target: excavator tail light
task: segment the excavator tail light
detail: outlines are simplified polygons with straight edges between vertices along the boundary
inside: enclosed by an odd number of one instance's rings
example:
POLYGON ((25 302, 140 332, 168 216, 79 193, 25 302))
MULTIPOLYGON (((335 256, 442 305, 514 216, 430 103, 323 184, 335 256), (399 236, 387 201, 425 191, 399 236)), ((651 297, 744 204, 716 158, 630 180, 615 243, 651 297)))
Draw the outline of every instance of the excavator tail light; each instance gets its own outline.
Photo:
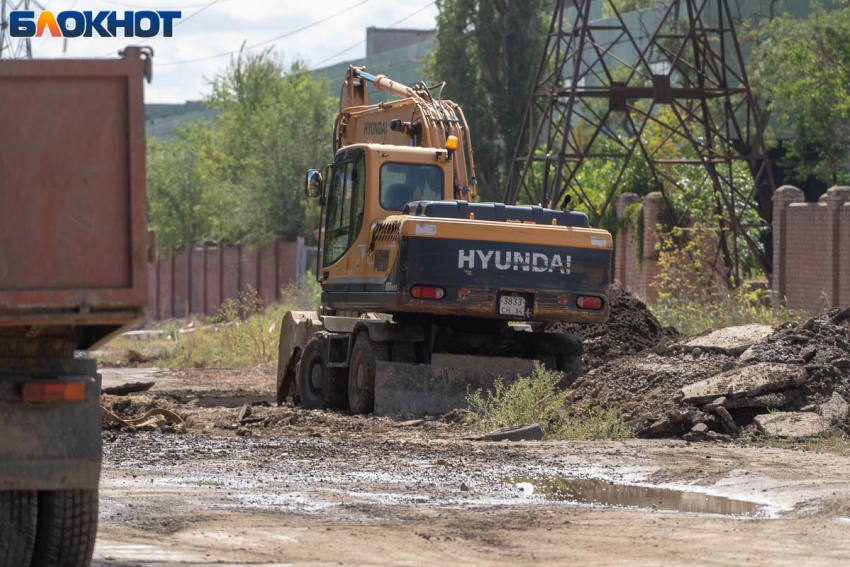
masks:
POLYGON ((579 296, 576 301, 577 307, 581 309, 596 310, 600 310, 603 306, 603 301, 601 298, 593 296, 579 296))
POLYGON ((448 150, 452 150, 452 151, 457 149, 458 141, 457 137, 453 135, 449 135, 447 139, 446 144, 446 149, 448 150))
POLYGON ((445 291, 442 287, 432 286, 415 285, 411 287, 410 292, 411 296, 418 299, 434 299, 439 300, 445 298, 445 291))

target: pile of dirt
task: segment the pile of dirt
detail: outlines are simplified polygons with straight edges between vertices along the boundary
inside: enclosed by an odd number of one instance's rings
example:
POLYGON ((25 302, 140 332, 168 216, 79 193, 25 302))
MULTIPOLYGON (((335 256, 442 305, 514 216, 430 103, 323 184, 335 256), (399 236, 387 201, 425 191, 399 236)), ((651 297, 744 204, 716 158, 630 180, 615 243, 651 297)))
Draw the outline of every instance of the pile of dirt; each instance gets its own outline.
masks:
POLYGON ((606 361, 575 382, 570 401, 576 407, 587 404, 618 408, 640 435, 649 437, 684 436, 691 439, 737 436, 744 427, 755 427, 764 433, 768 413, 789 412, 771 419, 781 437, 810 436, 825 432, 830 427, 848 428, 850 419, 850 374, 850 309, 838 310, 800 322, 788 322, 773 329, 757 326, 726 329, 697 339, 680 336, 661 341, 650 350, 606 361), (728 331, 738 342, 730 345, 721 338, 713 347, 711 337, 728 331), (802 422, 814 425, 804 433, 796 435, 802 422))
POLYGON ((664 328, 649 310, 643 302, 628 292, 620 290, 612 290, 609 297, 611 311, 609 321, 603 324, 591 325, 563 323, 552 324, 547 327, 548 331, 575 334, 582 339, 585 351, 583 362, 585 370, 596 368, 609 361, 652 348, 664 338, 678 336, 678 332, 672 327, 664 328))

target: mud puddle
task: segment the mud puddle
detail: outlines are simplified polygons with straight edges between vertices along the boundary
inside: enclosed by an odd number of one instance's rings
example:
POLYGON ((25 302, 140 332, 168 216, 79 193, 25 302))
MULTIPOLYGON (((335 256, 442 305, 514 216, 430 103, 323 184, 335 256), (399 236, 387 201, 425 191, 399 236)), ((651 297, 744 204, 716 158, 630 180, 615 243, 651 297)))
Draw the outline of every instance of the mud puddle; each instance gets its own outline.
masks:
POLYGON ((764 507, 757 503, 692 492, 654 487, 620 484, 598 479, 557 477, 541 479, 537 478, 520 477, 509 480, 527 494, 538 494, 547 500, 606 506, 649 509, 701 514, 714 514, 728 516, 757 517, 764 515, 764 507))

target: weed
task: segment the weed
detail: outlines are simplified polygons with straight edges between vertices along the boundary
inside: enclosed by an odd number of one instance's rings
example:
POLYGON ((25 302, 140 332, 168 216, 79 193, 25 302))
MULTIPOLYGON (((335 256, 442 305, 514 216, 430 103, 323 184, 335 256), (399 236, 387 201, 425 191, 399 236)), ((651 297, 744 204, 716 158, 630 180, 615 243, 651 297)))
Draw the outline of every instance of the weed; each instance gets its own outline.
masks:
POLYGON ((737 441, 740 445, 785 449, 792 449, 818 452, 841 453, 850 452, 850 436, 839 428, 833 427, 826 432, 814 438, 803 440, 797 440, 781 437, 771 432, 759 433, 754 430, 746 431, 737 441))
POLYGON ((624 421, 618 409, 586 406, 578 410, 567 412, 562 412, 550 437, 554 439, 574 441, 579 440, 599 440, 603 439, 622 440, 632 437, 635 433, 624 421))
POLYGON ((797 318, 801 315, 775 303, 772 292, 745 282, 735 286, 733 278, 727 283, 724 278, 722 264, 714 254, 717 247, 716 231, 706 224, 698 223, 693 229, 686 231, 678 227, 661 234, 661 240, 658 246, 658 263, 660 272, 655 282, 650 285, 657 291, 658 300, 650 309, 663 326, 672 326, 684 334, 697 334, 707 330, 756 323, 774 326, 797 318))
POLYGON ((561 373, 546 369, 540 362, 535 362, 533 372, 527 376, 520 376, 508 386, 500 376, 494 383, 494 389, 485 393, 480 389, 467 394, 467 401, 475 425, 486 430, 513 425, 540 423, 545 439, 577 440, 596 439, 625 439, 633 434, 622 420, 618 410, 586 407, 580 411, 568 412, 562 409, 568 393, 557 386, 563 377, 561 373))

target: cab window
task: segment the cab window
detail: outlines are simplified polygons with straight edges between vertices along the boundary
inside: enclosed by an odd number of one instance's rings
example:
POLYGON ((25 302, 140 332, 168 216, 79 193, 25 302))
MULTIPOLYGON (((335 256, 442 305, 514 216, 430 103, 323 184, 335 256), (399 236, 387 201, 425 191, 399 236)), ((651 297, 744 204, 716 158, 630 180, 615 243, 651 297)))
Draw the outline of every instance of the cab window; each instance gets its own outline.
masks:
POLYGON ((325 238, 323 256, 323 266, 329 266, 336 262, 348 250, 360 231, 363 219, 365 184, 365 154, 361 149, 354 152, 346 152, 346 159, 335 164, 333 170, 330 191, 328 196, 325 229, 325 238))
POLYGON ((443 200, 443 170, 437 166, 405 163, 384 163, 380 170, 380 204, 383 209, 393 211, 402 211, 406 204, 413 201, 426 200, 443 200))

